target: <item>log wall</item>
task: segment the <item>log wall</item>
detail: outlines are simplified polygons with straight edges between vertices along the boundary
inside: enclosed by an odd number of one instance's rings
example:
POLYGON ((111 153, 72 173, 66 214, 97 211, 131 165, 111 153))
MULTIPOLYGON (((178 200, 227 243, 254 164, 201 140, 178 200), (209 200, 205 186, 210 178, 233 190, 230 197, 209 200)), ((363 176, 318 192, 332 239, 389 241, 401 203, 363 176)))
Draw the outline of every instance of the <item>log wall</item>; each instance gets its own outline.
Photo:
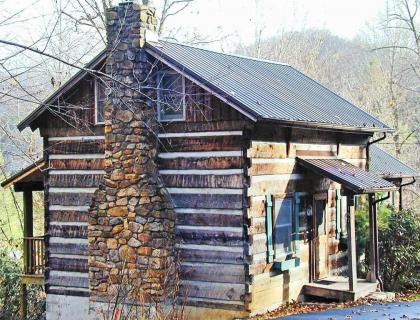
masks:
POLYGON ((331 275, 345 271, 346 263, 346 252, 340 251, 336 237, 336 231, 335 190, 342 187, 330 180, 313 174, 297 166, 295 157, 337 157, 361 167, 365 166, 366 154, 363 146, 366 142, 366 136, 353 135, 343 136, 333 133, 295 129, 274 129, 267 126, 258 126, 254 130, 247 152, 247 163, 246 178, 250 184, 247 190, 248 208, 246 214, 248 224, 247 237, 247 251, 249 264, 247 268, 247 309, 253 314, 263 312, 289 301, 298 299, 303 285, 309 282, 310 263, 309 252, 308 227, 310 223, 306 215, 306 207, 312 204, 312 194, 325 194, 328 198, 327 205, 328 255, 328 268, 331 275), (300 235, 298 241, 294 240, 293 245, 297 256, 300 260, 299 266, 283 272, 273 269, 274 264, 267 263, 267 245, 265 196, 270 195, 281 198, 288 197, 294 198, 296 192, 299 192, 302 206, 299 215, 300 235))

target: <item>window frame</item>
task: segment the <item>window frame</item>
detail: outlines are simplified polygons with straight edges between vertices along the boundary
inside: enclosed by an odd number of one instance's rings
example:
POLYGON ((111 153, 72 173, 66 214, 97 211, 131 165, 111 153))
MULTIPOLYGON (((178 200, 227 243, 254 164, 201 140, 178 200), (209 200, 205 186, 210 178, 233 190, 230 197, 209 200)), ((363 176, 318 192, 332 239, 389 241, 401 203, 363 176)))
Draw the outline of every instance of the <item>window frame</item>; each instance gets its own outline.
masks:
POLYGON ((185 97, 186 93, 185 77, 175 71, 171 70, 162 70, 157 72, 157 116, 158 114, 157 120, 160 122, 181 122, 186 120, 186 101, 185 97), (161 83, 161 77, 165 74, 171 74, 176 75, 181 77, 182 93, 182 107, 183 109, 182 114, 182 118, 176 119, 163 119, 161 113, 161 107, 160 96, 159 92, 160 88, 159 87, 161 83))
POLYGON ((294 236, 295 232, 294 228, 295 226, 294 222, 295 216, 294 218, 295 213, 294 209, 295 209, 295 197, 277 197, 273 197, 272 224, 273 245, 274 255, 274 261, 284 261, 291 257, 291 256, 295 255, 294 240, 295 242, 294 236), (276 214, 279 215, 278 209, 276 205, 279 201, 283 202, 284 201, 290 201, 290 224, 281 226, 290 226, 290 236, 289 234, 290 242, 290 247, 289 251, 281 253, 281 255, 278 254, 278 250, 276 248, 276 214))
MULTIPOLYGON (((95 125, 101 125, 105 124, 105 121, 98 121, 98 112, 99 94, 99 80, 96 78, 95 77, 94 84, 94 121, 95 125)), ((105 103, 106 99, 102 102, 104 102, 104 109, 105 107, 105 103)), ((105 108, 104 111, 105 113, 105 108)))

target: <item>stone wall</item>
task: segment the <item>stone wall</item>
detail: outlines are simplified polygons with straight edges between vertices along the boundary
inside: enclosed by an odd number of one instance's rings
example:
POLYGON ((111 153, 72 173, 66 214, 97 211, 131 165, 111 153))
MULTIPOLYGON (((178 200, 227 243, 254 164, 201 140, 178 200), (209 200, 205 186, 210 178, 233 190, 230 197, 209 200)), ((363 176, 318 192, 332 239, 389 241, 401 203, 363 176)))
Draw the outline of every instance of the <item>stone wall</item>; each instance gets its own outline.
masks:
POLYGON ((133 288, 130 298, 137 299, 139 292, 146 297, 156 299, 163 295, 163 280, 173 259, 174 235, 174 212, 170 197, 163 185, 156 166, 157 146, 156 93, 152 65, 143 47, 145 42, 145 29, 156 30, 155 10, 135 3, 122 3, 107 12, 108 58, 106 62, 106 72, 113 79, 105 78, 109 96, 105 109, 105 175, 102 183, 96 192, 90 212, 89 227, 89 276, 91 301, 112 299, 121 288, 121 284, 128 284, 133 288))

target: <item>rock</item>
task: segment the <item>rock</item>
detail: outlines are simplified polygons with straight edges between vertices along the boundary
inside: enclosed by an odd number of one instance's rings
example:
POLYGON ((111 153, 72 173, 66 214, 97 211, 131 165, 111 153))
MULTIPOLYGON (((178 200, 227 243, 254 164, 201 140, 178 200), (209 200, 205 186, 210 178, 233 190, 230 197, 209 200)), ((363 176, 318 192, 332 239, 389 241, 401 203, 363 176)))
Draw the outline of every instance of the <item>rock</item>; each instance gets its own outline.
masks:
POLYGON ((119 255, 120 259, 129 263, 135 263, 136 261, 136 254, 135 249, 128 245, 123 245, 119 250, 119 255))
POLYGON ((108 208, 108 213, 110 216, 117 217, 122 217, 127 215, 128 211, 127 207, 114 207, 109 209, 108 208))
POLYGON ((118 245, 118 241, 116 239, 112 238, 107 240, 107 245, 108 249, 117 249, 118 245))
POLYGON ((134 238, 131 238, 128 242, 128 244, 129 246, 137 248, 138 247, 141 245, 141 242, 138 240, 134 238))
POLYGON ((117 181, 122 180, 126 177, 125 176, 124 171, 120 169, 115 169, 117 170, 113 170, 111 174, 111 180, 117 181))

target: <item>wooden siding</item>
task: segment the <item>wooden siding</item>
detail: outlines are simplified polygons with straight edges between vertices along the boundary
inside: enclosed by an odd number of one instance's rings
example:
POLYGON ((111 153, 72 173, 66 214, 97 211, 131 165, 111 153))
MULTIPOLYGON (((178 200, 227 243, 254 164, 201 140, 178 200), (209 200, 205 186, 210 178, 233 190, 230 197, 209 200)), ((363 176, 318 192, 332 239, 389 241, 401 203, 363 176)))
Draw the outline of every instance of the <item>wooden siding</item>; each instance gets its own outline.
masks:
POLYGON ((48 211, 48 219, 47 230, 49 237, 47 266, 50 270, 47 274, 47 292, 56 294, 77 295, 88 295, 88 260, 87 249, 88 211, 95 189, 98 187, 104 173, 104 150, 103 146, 104 140, 103 135, 71 135, 73 131, 68 132, 69 136, 59 134, 67 134, 62 129, 55 131, 51 127, 48 131, 51 135, 46 146, 49 168, 46 180, 48 211))

